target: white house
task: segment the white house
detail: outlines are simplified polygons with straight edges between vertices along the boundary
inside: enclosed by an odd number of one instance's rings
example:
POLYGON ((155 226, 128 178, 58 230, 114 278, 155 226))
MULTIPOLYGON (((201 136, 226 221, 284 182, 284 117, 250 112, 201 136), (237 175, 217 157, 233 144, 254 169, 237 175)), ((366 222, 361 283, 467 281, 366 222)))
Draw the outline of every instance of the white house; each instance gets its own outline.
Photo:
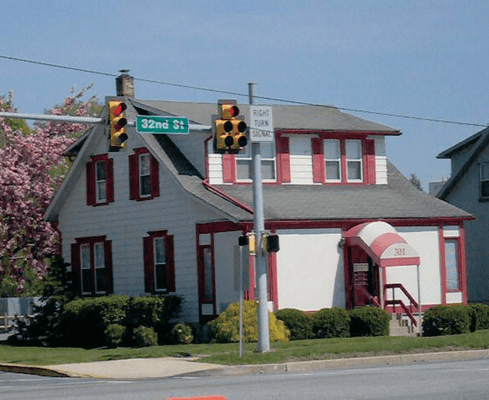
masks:
MULTIPOLYGON (((370 304, 414 312, 420 295, 423 310, 437 304, 467 303, 465 260, 464 221, 472 218, 470 214, 418 190, 388 161, 385 137, 401 135, 397 130, 341 112, 335 107, 273 105, 274 142, 262 145, 265 229, 280 236, 280 251, 268 256, 269 304, 272 309, 295 308, 311 312, 326 307, 354 307, 370 304)), ((250 146, 235 154, 217 152, 210 129, 194 129, 187 135, 139 134, 132 125, 127 127, 128 138, 125 147, 116 151, 109 146, 108 126, 98 125, 68 150, 75 160, 71 171, 46 212, 46 220, 57 222, 62 235, 62 252, 77 277, 76 288, 79 295, 90 296, 108 293, 138 295, 153 293, 175 293, 184 297, 182 320, 201 323, 213 318, 240 297, 234 286, 233 252, 239 237, 253 231, 253 211, 250 146)), ((187 116, 192 125, 210 126, 218 104, 141 100, 130 97, 110 97, 127 103, 126 117, 130 121, 141 115, 187 116)), ((254 273, 251 267, 248 299, 254 299, 254 273)), ((239 105, 242 115, 248 121, 249 106, 239 105)), ((101 117, 107 118, 107 106, 101 117)))

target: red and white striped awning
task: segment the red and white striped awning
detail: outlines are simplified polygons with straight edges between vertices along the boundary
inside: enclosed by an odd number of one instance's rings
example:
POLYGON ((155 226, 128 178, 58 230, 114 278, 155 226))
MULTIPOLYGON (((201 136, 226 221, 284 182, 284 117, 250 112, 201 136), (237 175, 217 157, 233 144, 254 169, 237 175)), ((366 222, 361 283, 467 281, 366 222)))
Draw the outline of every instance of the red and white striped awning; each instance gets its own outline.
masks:
POLYGON ((375 222, 360 224, 352 228, 345 233, 345 238, 350 245, 356 245, 362 248, 373 259, 375 263, 382 267, 391 266, 397 266, 420 265, 420 259, 418 254, 399 234, 393 226, 385 222, 379 221, 375 222))

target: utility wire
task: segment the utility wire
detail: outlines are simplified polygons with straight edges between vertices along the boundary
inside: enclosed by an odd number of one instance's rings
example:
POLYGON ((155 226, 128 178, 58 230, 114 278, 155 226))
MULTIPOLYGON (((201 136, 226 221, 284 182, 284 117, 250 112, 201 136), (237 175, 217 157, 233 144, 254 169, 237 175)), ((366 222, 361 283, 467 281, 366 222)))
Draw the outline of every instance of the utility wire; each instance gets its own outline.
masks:
MULTIPOLYGON (((398 118, 449 124, 451 124, 480 127, 487 127, 488 125, 458 121, 423 117, 412 116, 401 114, 381 112, 359 109, 335 106, 298 101, 287 99, 272 97, 255 95, 254 98, 265 100, 299 105, 314 106, 328 108, 335 108, 344 111, 353 112, 398 118)), ((247 97, 248 94, 243 93, 203 87, 175 83, 158 80, 137 77, 133 77, 134 80, 149 83, 188 89, 210 92, 243 97, 247 97)), ((0 55, 0 58, 50 67, 81 72, 98 75, 114 77, 119 76, 116 74, 80 68, 57 64, 44 62, 9 56, 0 55)))

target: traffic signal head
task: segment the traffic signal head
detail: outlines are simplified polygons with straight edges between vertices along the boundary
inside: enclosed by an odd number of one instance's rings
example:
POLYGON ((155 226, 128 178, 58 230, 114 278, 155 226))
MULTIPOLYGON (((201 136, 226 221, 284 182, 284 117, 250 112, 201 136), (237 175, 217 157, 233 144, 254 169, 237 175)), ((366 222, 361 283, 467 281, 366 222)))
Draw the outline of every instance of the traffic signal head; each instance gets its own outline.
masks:
POLYGON ((215 120, 215 131, 216 149, 220 151, 233 150, 239 151, 243 147, 247 145, 247 139, 244 133, 246 132, 247 126, 245 122, 239 116, 240 111, 238 107, 235 103, 231 101, 227 103, 218 103, 219 115, 215 120))
POLYGON ((126 130, 127 120, 125 117, 125 111, 127 106, 124 102, 118 101, 109 101, 109 113, 110 135, 110 146, 116 148, 121 148, 125 147, 125 143, 128 137, 126 130))

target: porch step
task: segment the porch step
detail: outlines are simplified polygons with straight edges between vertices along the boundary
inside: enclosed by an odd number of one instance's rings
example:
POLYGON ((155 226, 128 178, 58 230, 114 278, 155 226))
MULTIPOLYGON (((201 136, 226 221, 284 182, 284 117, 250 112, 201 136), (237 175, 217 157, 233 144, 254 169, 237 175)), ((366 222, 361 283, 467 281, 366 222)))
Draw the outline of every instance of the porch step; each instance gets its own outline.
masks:
POLYGON ((399 314, 392 314, 392 318, 390 322, 390 336, 412 336, 414 337, 419 336, 420 327, 413 325, 411 321, 407 315, 399 314))

